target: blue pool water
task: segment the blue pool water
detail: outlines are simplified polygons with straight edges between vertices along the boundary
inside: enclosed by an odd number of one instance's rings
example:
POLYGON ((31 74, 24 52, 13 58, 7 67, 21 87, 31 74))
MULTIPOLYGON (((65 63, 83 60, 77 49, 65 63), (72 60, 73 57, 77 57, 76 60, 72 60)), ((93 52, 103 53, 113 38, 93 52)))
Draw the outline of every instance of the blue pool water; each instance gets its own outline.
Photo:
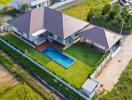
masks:
POLYGON ((63 54, 54 48, 53 47, 49 47, 47 48, 41 52, 47 56, 61 65, 65 68, 68 68, 76 61, 71 58, 63 54))

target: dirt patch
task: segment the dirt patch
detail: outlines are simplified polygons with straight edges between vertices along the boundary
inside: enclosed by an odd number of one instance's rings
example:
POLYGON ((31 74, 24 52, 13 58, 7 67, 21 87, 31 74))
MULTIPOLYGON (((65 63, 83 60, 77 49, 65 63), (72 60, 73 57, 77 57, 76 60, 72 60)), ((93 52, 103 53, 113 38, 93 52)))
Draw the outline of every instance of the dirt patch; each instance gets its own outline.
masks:
POLYGON ((0 65, 0 85, 5 85, 3 84, 9 83, 13 85, 17 84, 17 80, 7 71, 4 67, 0 65))

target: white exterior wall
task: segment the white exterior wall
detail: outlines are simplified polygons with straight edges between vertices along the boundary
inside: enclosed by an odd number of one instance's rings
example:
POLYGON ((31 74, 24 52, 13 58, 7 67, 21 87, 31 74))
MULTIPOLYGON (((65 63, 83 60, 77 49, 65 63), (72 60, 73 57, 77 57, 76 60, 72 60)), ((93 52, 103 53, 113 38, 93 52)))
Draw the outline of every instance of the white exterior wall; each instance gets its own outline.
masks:
MULTIPOLYGON (((44 7, 42 6, 47 7, 50 5, 50 0, 34 0, 36 1, 28 2, 26 3, 28 4, 32 7, 38 7, 36 8, 40 7, 44 7)), ((22 1, 16 0, 12 0, 12 7, 14 7, 16 9, 21 9, 22 4, 24 4, 24 2, 22 1)))
POLYGON ((50 5, 50 0, 36 0, 32 2, 31 1, 31 6, 34 6, 39 7, 40 4, 40 7, 44 7, 42 6, 47 7, 50 5))
POLYGON ((13 31, 17 33, 23 37, 27 39, 32 42, 34 42, 34 37, 30 35, 28 36, 29 35, 23 32, 19 32, 18 29, 12 26, 13 31))
POLYGON ((15 32, 21 35, 22 33, 18 31, 18 29, 12 26, 14 32, 15 32))

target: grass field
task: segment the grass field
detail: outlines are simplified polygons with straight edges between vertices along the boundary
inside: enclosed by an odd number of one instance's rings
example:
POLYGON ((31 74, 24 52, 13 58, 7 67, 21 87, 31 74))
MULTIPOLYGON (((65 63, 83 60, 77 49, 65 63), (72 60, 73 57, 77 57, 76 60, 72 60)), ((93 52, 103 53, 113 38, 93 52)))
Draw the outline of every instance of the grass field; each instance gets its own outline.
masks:
POLYGON ((78 43, 72 46, 64 52, 71 56, 77 60, 70 68, 66 69, 65 69, 61 66, 55 62, 51 60, 44 55, 40 53, 31 47, 27 44, 22 41, 13 35, 9 34, 5 35, 4 38, 12 44, 16 46, 18 48, 24 52, 26 52, 29 56, 54 73, 66 81, 73 86, 78 89, 81 89, 81 86, 91 74, 94 70, 95 68, 94 66, 96 63, 100 58, 103 54, 102 54, 93 48, 92 48, 83 44, 78 43), (78 56, 75 54, 78 53, 78 56), (88 53, 83 53, 86 52, 88 53))
POLYGON ((40 96, 35 92, 27 85, 24 83, 19 83, 14 86, 10 85, 11 84, 0 85, 0 100, 43 100, 41 96, 40 96))
MULTIPOLYGON (((20 77, 17 77, 19 76, 15 74, 17 73, 9 71, 9 66, 11 71, 12 70, 17 71, 17 68, 15 68, 16 66, 12 60, 12 59, 7 56, 7 54, 6 56, 4 52, 0 50, 0 66, 4 68, 1 68, 1 71, 4 71, 0 73, 1 77, 0 78, 2 80, 0 80, 0 100, 43 100, 43 98, 31 88, 22 80, 20 80, 20 77), (2 82, 3 80, 3 83, 1 83, 2 82), (10 77, 12 78, 9 78, 10 77)), ((20 70, 19 73, 21 72, 20 70)))
POLYGON ((132 100, 132 59, 131 61, 127 67, 122 74, 118 82, 115 86, 113 90, 112 91, 107 93, 106 95, 102 96, 101 97, 99 93, 95 98, 95 100, 132 100), (99 95, 100 98, 98 98, 99 95))
POLYGON ((96 8, 98 10, 102 10, 103 6, 111 0, 84 0, 82 3, 72 6, 63 10, 64 13, 77 18, 81 19, 86 20, 87 16, 87 15, 89 12, 91 8, 96 8))
POLYGON ((0 0, 0 5, 3 5, 8 4, 12 1, 10 0, 0 0))
MULTIPOLYGON (((21 82, 23 83, 24 82, 31 88, 36 92, 42 96, 44 98, 48 100, 57 99, 59 98, 46 87, 42 86, 39 84, 38 83, 28 72, 27 74, 27 70, 23 70, 22 66, 19 65, 17 61, 16 63, 16 60, 13 60, 16 58, 11 58, 11 56, 9 56, 7 52, 5 53, 4 51, 0 50, 0 58, 3 58, 1 59, 0 60, 0 65, 1 65, 0 68, 0 74, 1 72, 0 77, 1 75, 0 80, 0 85, 3 84, 8 83, 8 84, 10 83, 14 85, 18 83, 18 82, 22 83, 21 82), (9 80, 8 76, 9 77, 10 75, 10 78, 12 75, 13 79, 12 78, 9 80), (7 72, 11 72, 7 74, 6 74, 7 72), (4 66, 4 68, 2 67, 3 65, 4 66)), ((22 64, 23 66, 25 65, 23 64, 22 64)), ((24 62, 25 64, 25 59, 24 62)), ((28 63, 27 61, 26 64, 28 63)), ((3 45, 2 47, 4 47, 3 45)))

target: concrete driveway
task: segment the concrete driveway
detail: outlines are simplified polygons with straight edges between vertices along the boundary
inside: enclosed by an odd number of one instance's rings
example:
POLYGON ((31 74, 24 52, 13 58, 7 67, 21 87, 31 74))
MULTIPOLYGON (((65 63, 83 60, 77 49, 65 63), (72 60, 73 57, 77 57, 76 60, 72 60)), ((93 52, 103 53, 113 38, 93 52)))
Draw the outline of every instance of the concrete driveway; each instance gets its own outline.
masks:
POLYGON ((114 56, 110 62, 111 63, 108 63, 102 72, 97 78, 102 84, 104 89, 108 91, 111 91, 116 83, 118 82, 118 78, 119 79, 121 74, 128 64, 129 62, 132 58, 132 35, 129 35, 125 40, 123 43, 123 45, 120 51, 114 56))

